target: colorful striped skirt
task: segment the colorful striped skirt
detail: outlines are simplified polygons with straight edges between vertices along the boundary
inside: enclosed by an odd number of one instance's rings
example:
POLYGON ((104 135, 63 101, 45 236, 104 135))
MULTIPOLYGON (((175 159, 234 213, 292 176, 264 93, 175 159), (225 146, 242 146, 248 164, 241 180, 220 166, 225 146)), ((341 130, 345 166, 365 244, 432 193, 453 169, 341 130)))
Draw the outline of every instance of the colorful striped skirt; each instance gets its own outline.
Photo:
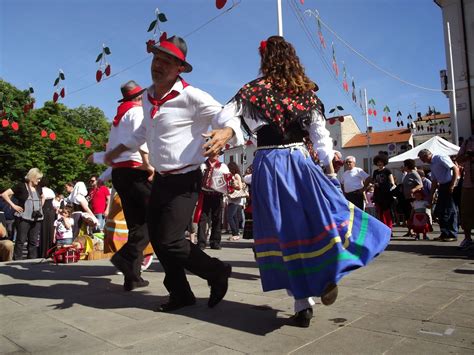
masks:
POLYGON ((280 289, 289 289, 296 299, 321 295, 327 284, 337 282, 351 271, 366 265, 386 248, 390 240, 391 230, 379 221, 348 202, 338 188, 333 185, 320 168, 312 160, 303 146, 283 149, 270 149, 258 150, 253 163, 252 190, 253 216, 253 228, 257 261, 260 271, 263 290, 268 291, 280 289))

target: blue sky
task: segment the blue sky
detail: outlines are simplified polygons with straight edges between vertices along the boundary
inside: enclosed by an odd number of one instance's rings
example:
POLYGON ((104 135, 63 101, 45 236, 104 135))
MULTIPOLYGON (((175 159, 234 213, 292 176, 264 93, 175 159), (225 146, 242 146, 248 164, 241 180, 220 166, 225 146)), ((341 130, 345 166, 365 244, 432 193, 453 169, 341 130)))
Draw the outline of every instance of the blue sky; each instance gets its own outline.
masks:
MULTIPOLYGON (((145 52, 145 43, 152 35, 146 32, 157 7, 169 20, 160 26, 169 34, 184 36, 188 44, 188 60, 194 67, 193 72, 183 76, 189 83, 207 91, 224 104, 244 83, 258 76, 259 58, 257 48, 261 40, 277 33, 276 0, 229 0, 223 10, 216 9, 214 0, 18 0, 0 0, 0 77, 21 89, 27 89, 30 83, 34 88, 38 107, 52 98, 54 81, 60 68, 65 72, 67 96, 62 102, 70 107, 89 105, 101 108, 110 120, 114 117, 122 83, 134 79, 143 86, 149 86, 151 56, 145 52), (96 59, 104 42, 111 50, 112 77, 95 85, 96 59), (217 15, 221 16, 200 28, 217 15), (239 4, 226 13, 233 3, 239 4)), ((399 109, 405 118, 410 112, 414 117, 415 110, 425 113, 429 105, 442 112, 449 112, 448 101, 443 94, 409 86, 391 78, 367 63, 348 49, 323 27, 323 34, 329 46, 325 51, 312 45, 295 14, 310 9, 319 11, 322 20, 352 46, 382 68, 408 81, 421 86, 440 89, 439 70, 446 67, 441 9, 431 0, 306 0, 303 6, 299 0, 283 0, 283 28, 285 38, 293 43, 309 75, 320 87, 319 95, 328 109, 341 104, 347 113, 355 117, 361 129, 365 129, 365 119, 358 107, 342 89, 342 74, 336 79, 321 58, 331 63, 331 43, 333 41, 341 74, 343 60, 346 66, 349 80, 354 77, 357 90, 366 87, 369 99, 374 97, 379 115, 370 122, 377 130, 397 128, 395 114, 399 109), (390 106, 393 124, 382 123, 382 109, 386 105, 390 106), (295 11, 292 3, 299 5, 295 11)), ((314 38, 319 44, 315 19, 305 15, 304 22, 314 38)))

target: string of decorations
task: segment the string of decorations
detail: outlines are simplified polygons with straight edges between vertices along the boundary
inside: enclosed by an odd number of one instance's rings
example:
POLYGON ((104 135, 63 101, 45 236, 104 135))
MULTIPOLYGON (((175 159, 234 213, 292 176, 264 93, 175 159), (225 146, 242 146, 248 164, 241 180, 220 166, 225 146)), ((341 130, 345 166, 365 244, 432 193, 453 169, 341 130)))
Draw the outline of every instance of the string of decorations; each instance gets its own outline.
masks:
MULTIPOLYGON (((362 96, 362 89, 358 89, 359 97, 357 97, 357 90, 354 77, 351 78, 351 89, 349 94, 348 74, 346 63, 342 60, 342 79, 340 79, 340 73, 338 59, 336 52, 336 47, 334 41, 331 42, 331 53, 327 54, 327 41, 323 32, 323 26, 339 41, 374 67, 395 79, 404 83, 421 89, 430 91, 443 92, 441 89, 433 89, 424 87, 407 81, 400 78, 396 75, 385 70, 361 54, 349 44, 325 23, 321 19, 318 10, 306 10, 302 12, 295 0, 291 0, 290 4, 294 13, 305 33, 327 69, 327 64, 330 59, 331 65, 332 76, 338 83, 337 88, 342 87, 343 91, 352 101, 355 105, 359 100, 359 105, 363 115, 367 114, 375 119, 377 115, 376 103, 374 98, 369 98, 366 109, 364 106, 362 96), (313 35, 314 31, 309 31, 302 13, 310 17, 314 17, 316 21, 316 31, 319 42, 315 40, 313 35)), ((406 127, 406 129, 417 131, 424 130, 422 123, 424 122, 429 125, 434 123, 432 119, 422 119, 421 113, 417 113, 418 118, 414 122, 410 113, 406 118, 406 125, 405 123, 402 112, 398 109, 396 123, 397 127, 406 127)), ((391 111, 389 105, 383 105, 382 123, 392 123, 391 111)), ((430 109, 430 114, 435 119, 436 111, 430 109)), ((329 119, 328 123, 333 124, 337 121, 337 117, 334 119, 329 119)), ((338 110, 333 109, 328 112, 339 114, 338 110)), ((446 129, 442 128, 440 133, 447 133, 446 129)), ((428 126, 427 131, 433 131, 433 128, 428 126)), ((439 125, 445 124, 440 122, 439 125)), ((335 107, 342 107, 338 105, 335 107)), ((448 133, 451 133, 449 129, 448 133)), ((338 121, 343 122, 343 120, 338 121)))
MULTIPOLYGON (((97 56, 95 62, 98 63, 98 68, 95 74, 95 82, 80 88, 70 91, 68 95, 74 94, 80 92, 129 70, 134 67, 148 60, 148 56, 136 62, 113 74, 108 58, 111 54, 110 48, 103 43, 101 51, 97 56)), ((4 101, 3 94, 0 92, 0 111, 1 127, 5 129, 9 127, 14 131, 18 131, 20 127, 17 121, 20 117, 21 113, 11 107, 4 101)), ((167 16, 156 7, 155 14, 155 18, 150 24, 147 32, 153 31, 153 39, 147 41, 147 52, 149 52, 150 41, 164 40, 167 36, 166 32, 161 29, 160 24, 168 21, 167 16)), ((227 0, 216 0, 215 5, 218 10, 224 9, 221 13, 213 17, 183 37, 188 37, 217 19, 231 11, 241 3, 241 0, 232 0, 232 4, 226 9, 227 0)), ((63 70, 60 69, 58 75, 55 79, 53 85, 54 89, 52 98, 54 103, 66 97, 66 88, 65 83, 66 77, 63 70)), ((55 131, 56 127, 51 120, 47 119, 41 122, 39 135, 43 138, 48 138, 54 141, 57 137, 55 131)), ((28 101, 23 108, 23 114, 25 118, 30 111, 34 108, 35 99, 33 95, 35 91, 30 84, 28 91, 28 101)), ((85 129, 82 129, 76 143, 87 148, 91 147, 90 133, 85 129)))

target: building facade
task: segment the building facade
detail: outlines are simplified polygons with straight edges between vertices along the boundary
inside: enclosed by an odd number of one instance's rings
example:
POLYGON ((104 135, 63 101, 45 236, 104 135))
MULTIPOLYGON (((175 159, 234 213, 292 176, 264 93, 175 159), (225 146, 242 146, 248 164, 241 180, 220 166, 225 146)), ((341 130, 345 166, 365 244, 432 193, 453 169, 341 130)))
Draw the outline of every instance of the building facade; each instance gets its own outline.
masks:
MULTIPOLYGON (((442 10, 446 53, 447 71, 446 80, 441 81, 446 83, 446 89, 451 90, 453 87, 451 78, 450 53, 448 39, 447 22, 449 22, 450 26, 455 84, 456 88, 456 102, 458 134, 459 138, 466 138, 474 133, 471 130, 471 122, 474 118, 474 54, 474 0, 433 0, 442 10)), ((449 91, 448 96, 450 99, 450 109, 452 116, 454 111, 453 96, 449 91)))

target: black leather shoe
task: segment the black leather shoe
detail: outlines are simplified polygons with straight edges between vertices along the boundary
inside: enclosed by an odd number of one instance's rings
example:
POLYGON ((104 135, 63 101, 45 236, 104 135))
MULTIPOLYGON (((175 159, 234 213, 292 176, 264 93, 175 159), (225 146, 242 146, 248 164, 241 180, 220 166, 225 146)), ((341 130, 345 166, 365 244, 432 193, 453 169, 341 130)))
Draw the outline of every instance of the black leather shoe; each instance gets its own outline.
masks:
POLYGON ((149 281, 145 280, 144 279, 140 277, 140 280, 134 280, 126 279, 123 286, 125 291, 131 291, 136 288, 146 287, 149 285, 149 281))
POLYGON ((210 248, 213 249, 217 250, 221 250, 223 248, 219 245, 221 244, 211 244, 210 248))
POLYGON ((196 302, 194 295, 193 296, 185 299, 179 299, 170 297, 168 302, 159 306, 156 310, 158 312, 171 312, 182 308, 188 306, 194 305, 196 302))
POLYGON ((311 308, 307 308, 303 310, 298 312, 293 316, 291 318, 297 326, 306 328, 309 327, 311 319, 313 316, 313 309, 311 308))
POLYGON ((110 260, 111 262, 119 271, 123 273, 126 279, 136 279, 136 277, 134 277, 134 271, 132 265, 132 263, 130 262, 119 254, 120 253, 115 253, 110 260))
POLYGON ((327 285, 322 295, 321 296, 321 301, 325 306, 331 305, 336 301, 338 294, 338 288, 336 284, 332 283, 329 283, 331 284, 327 285))
POLYGON ((224 267, 220 275, 213 281, 209 283, 211 289, 210 296, 208 302, 208 306, 211 308, 217 305, 224 297, 227 292, 228 288, 228 280, 232 272, 232 268, 230 264, 224 264, 224 267))

